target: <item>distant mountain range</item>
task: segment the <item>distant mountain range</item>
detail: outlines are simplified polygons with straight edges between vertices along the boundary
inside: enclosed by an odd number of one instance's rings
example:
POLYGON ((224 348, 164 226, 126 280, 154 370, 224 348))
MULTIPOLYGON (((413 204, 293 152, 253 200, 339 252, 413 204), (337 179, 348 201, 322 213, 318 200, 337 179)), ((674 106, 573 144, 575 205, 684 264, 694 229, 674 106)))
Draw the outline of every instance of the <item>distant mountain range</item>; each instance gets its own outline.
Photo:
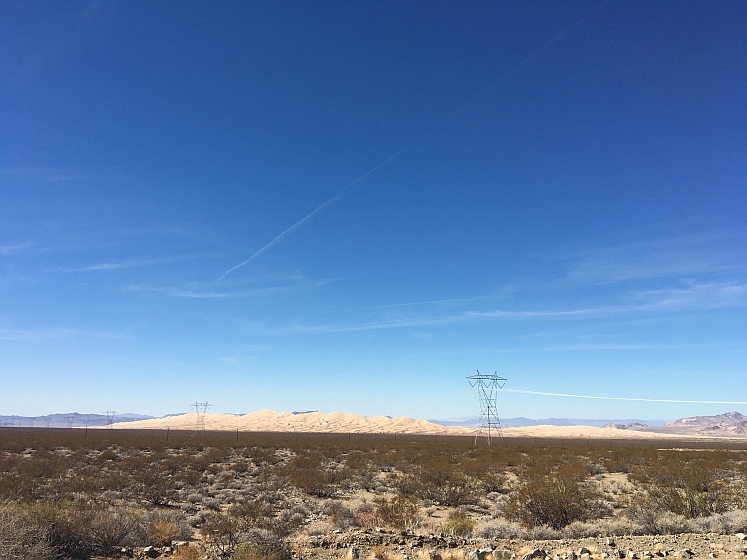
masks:
POLYGON ((735 411, 713 416, 697 416, 679 419, 659 426, 647 425, 643 423, 611 423, 604 426, 609 428, 671 434, 694 436, 742 437, 747 435, 747 417, 735 411))
MULTIPOLYGON (((501 418, 500 422, 503 428, 514 427, 522 427, 546 425, 563 426, 581 426, 610 427, 611 424, 623 426, 627 426, 635 424, 649 426, 660 426, 665 424, 666 420, 651 420, 629 419, 616 420, 610 419, 590 419, 556 418, 534 419, 523 417, 515 418, 501 418)), ((479 425, 479 417, 469 417, 467 418, 456 418, 445 420, 428 420, 431 422, 447 426, 476 427, 479 425)))
MULTIPOLYGON (((60 413, 33 417, 13 415, 9 416, 5 415, 0 415, 0 426, 5 427, 52 427, 56 428, 67 427, 104 426, 112 423, 112 417, 105 414, 82 414, 75 412, 71 413, 60 413)), ((116 413, 113 417, 113 422, 128 422, 153 418, 153 416, 142 415, 133 413, 116 413)))

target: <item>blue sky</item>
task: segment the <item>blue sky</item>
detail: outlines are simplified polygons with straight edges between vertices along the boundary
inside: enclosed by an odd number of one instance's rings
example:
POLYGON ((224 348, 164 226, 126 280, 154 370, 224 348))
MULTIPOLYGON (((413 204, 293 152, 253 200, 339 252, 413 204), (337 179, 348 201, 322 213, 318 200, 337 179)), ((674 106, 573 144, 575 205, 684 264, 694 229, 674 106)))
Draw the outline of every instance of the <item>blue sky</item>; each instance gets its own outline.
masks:
MULTIPOLYGON (((428 2, 3 2, 0 13, 0 413, 11 414, 117 410, 154 414, 187 411, 189 402, 209 400, 217 412, 312 409, 435 418, 475 414, 478 402, 464 378, 475 370, 500 372, 512 389, 637 398, 722 401, 747 401, 747 5, 742 2, 428 2)), ((505 417, 669 418, 747 409, 737 405, 600 401, 504 393, 499 408, 505 417)))

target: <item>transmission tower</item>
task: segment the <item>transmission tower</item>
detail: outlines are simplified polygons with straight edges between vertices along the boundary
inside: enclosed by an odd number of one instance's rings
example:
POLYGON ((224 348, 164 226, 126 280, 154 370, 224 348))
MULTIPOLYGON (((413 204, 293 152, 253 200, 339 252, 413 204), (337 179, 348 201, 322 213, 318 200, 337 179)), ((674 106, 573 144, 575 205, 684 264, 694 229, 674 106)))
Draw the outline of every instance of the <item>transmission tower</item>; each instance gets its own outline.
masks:
POLYGON ((477 388, 479 397, 480 409, 480 416, 478 422, 478 430, 475 436, 475 445, 477 444, 478 438, 481 434, 485 437, 489 446, 491 445, 493 436, 497 435, 503 440, 502 428, 498 414, 497 407, 497 400, 498 390, 505 386, 506 379, 498 376, 496 371, 494 374, 481 374, 478 370, 476 375, 468 376, 467 379, 471 386, 477 388))
POLYGON ((74 416, 72 415, 68 415, 67 418, 67 424, 68 428, 72 428, 74 419, 74 416))
POLYGON ((196 415, 195 433, 201 432, 205 432, 205 417, 208 409, 214 406, 208 402, 201 403, 197 401, 193 404, 189 406, 195 411, 196 415))
POLYGON ((113 428, 114 419, 116 412, 115 410, 110 411, 108 409, 105 413, 106 415, 106 419, 107 425, 110 429, 113 428))

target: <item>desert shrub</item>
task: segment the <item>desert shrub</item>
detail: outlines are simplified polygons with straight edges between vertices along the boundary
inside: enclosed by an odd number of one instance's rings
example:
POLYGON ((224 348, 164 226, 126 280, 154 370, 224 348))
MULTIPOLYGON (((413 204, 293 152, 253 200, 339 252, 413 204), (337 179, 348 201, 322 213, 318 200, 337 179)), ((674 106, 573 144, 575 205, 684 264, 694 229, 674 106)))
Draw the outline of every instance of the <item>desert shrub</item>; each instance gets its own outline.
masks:
POLYGON ((491 520, 483 522, 477 524, 473 531, 475 537, 492 540, 493 539, 511 539, 520 538, 523 534, 523 528, 517 523, 501 519, 491 519, 491 520))
POLYGON ((640 527, 641 534, 679 534, 693 532, 697 530, 691 520, 675 513, 649 508, 638 508, 629 512, 631 517, 640 527))
POLYGON ((260 532, 256 532, 248 535, 248 542, 240 543, 229 557, 233 560, 292 560, 291 550, 285 542, 266 533, 260 532))
POLYGON ((721 515, 725 528, 725 532, 732 534, 740 533, 747 533, 747 510, 739 509, 727 512, 721 515))
POLYGON ((684 517, 690 519, 725 512, 733 506, 735 499, 734 491, 723 478, 720 478, 718 471, 712 470, 706 465, 696 463, 683 465, 677 464, 666 464, 652 474, 653 480, 647 486, 648 492, 653 502, 656 507, 684 517))
POLYGON ((181 546, 176 549, 171 557, 172 560, 201 560, 202 556, 201 551, 195 546, 188 545, 190 546, 181 546))
POLYGON ((378 518, 376 514, 376 508, 374 504, 366 502, 360 505, 354 513, 353 515, 356 525, 368 529, 375 527, 378 522, 378 518))
POLYGON ((154 506, 165 506, 176 497, 176 491, 174 487, 174 480, 170 478, 169 473, 158 465, 149 464, 143 468, 134 472, 133 477, 136 483, 136 494, 154 506))
POLYGON ((352 510, 339 502, 335 501, 326 505, 324 512, 336 529, 347 529, 355 524, 354 516, 352 510))
POLYGON ((477 524, 475 520, 471 518, 462 510, 457 510, 450 513, 447 519, 442 526, 443 531, 453 535, 464 537, 470 535, 477 524))
POLYGON ((90 521, 88 527, 88 532, 90 539, 95 546, 99 548, 105 548, 120 545, 135 529, 139 521, 136 515, 126 510, 106 510, 95 512, 90 521))
POLYGON ((525 538, 533 540, 556 540, 560 538, 560 531, 548 525, 539 525, 528 527, 525 531, 525 538))
POLYGON ((507 478, 505 473, 491 470, 484 473, 479 476, 479 481, 485 494, 498 493, 504 493, 507 491, 506 486, 507 478))
POLYGON ((172 521, 165 519, 157 519, 147 528, 147 537, 150 544, 154 546, 167 546, 173 541, 178 539, 180 535, 180 529, 178 524, 172 521))
POLYGON ((375 511, 375 518, 381 521, 382 524, 399 530, 413 529, 419 521, 419 514, 417 502, 413 499, 402 495, 388 499, 384 498, 375 501, 376 506, 375 511))
POLYGON ((56 556, 55 552, 49 541, 47 527, 38 523, 29 516, 29 512, 19 506, 4 502, 0 507, 0 560, 15 560, 21 558, 28 558, 36 560, 51 560, 56 556))
POLYGON ((327 468, 323 463, 323 458, 318 455, 299 455, 288 460, 282 471, 288 478, 289 483, 310 495, 321 497, 333 497, 337 490, 337 486, 347 478, 347 471, 343 469, 335 469, 327 468))
POLYGON ((305 526, 304 531, 306 535, 310 536, 314 536, 325 535, 331 533, 335 528, 333 524, 327 521, 314 521, 305 526))
POLYGON ((273 519, 268 529, 278 537, 284 537, 292 533, 302 525, 305 519, 304 515, 288 510, 282 510, 280 514, 273 519))
POLYGON ((415 496, 424 500, 430 500, 438 504, 455 507, 469 503, 474 500, 474 491, 469 479, 453 467, 439 465, 433 468, 419 467, 411 473, 399 477, 396 484, 400 493, 407 496, 415 496))
POLYGON ((599 509, 599 495, 585 481, 583 477, 585 473, 575 465, 566 464, 549 472, 539 469, 526 469, 518 487, 510 496, 505 507, 505 514, 511 520, 520 522, 528 527, 548 526, 554 529, 560 529, 573 522, 586 519, 599 509))
POLYGON ((36 505, 31 511, 32 523, 49 528, 48 538, 51 546, 64 556, 78 556, 87 554, 96 548, 96 544, 91 537, 92 526, 95 513, 85 504, 66 502, 58 503, 44 502, 36 505))
POLYGON ((240 542, 242 528, 240 520, 235 516, 218 513, 213 513, 207 516, 201 528, 202 534, 207 548, 215 553, 224 556, 233 553, 240 542))
POLYGON ((131 544, 138 545, 167 546, 174 540, 187 540, 191 538, 193 530, 187 521, 181 516, 173 512, 157 510, 149 513, 141 519, 141 535, 131 544))

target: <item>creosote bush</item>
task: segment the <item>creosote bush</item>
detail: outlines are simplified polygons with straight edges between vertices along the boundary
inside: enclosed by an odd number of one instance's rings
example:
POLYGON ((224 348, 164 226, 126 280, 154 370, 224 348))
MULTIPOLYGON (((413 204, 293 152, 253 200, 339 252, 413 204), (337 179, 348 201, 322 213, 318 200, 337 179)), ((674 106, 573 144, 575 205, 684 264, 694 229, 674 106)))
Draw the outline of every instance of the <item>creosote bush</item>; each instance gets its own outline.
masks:
POLYGON ((599 495, 585 480, 585 471, 578 464, 568 463, 556 469, 547 470, 537 467, 526 469, 522 474, 518 487, 509 498, 505 508, 506 518, 519 522, 528 527, 548 526, 554 529, 560 529, 573 522, 587 519, 598 508, 599 495))

